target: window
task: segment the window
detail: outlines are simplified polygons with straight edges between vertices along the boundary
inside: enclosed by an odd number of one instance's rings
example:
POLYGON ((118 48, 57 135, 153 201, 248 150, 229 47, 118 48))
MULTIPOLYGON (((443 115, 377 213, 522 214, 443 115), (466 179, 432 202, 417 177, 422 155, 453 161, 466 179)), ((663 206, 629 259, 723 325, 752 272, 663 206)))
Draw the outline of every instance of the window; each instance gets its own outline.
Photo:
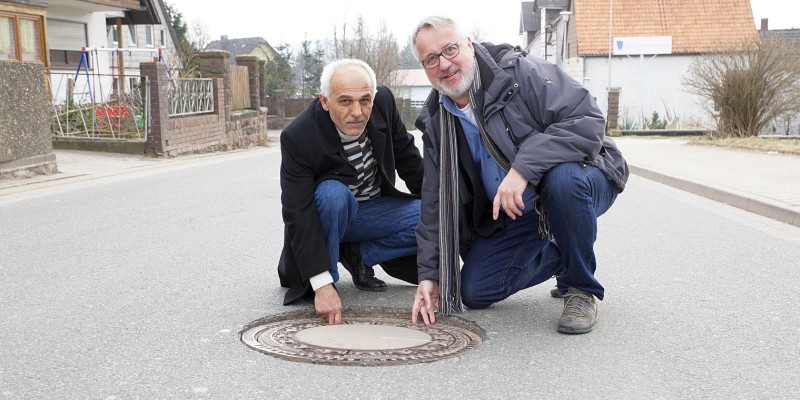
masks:
MULTIPOLYGON (((49 49, 49 59, 51 68, 75 70, 77 67, 81 58, 81 48, 88 46, 88 40, 87 27, 86 23, 49 18, 47 20, 47 41, 49 49)), ((87 57, 86 63, 91 61, 91 57, 87 57)), ((86 66, 91 70, 91 65, 86 66)))
POLYGON ((147 47, 153 47, 154 42, 153 33, 153 26, 147 25, 145 28, 146 40, 145 42, 147 47))
POLYGON ((16 24, 14 18, 4 15, 0 15, 0 59, 7 60, 14 60, 18 59, 16 48, 16 24))
MULTIPOLYGON (((84 65, 80 65, 82 51, 77 51, 52 49, 49 51, 51 67, 55 69, 61 69, 76 70, 80 66, 80 70, 84 72, 84 65)), ((84 61, 86 69, 92 70, 91 57, 87 56, 84 61)))
POLYGON ((44 50, 42 17, 33 15, 8 13, 0 13, 0 59, 5 60, 12 60, 45 63, 44 50))
POLYGON ((162 47, 166 47, 166 34, 164 29, 161 29, 160 32, 160 46, 162 47))
POLYGON ((113 44, 118 46, 119 45, 118 40, 118 33, 117 26, 113 25, 112 27, 111 25, 111 30, 112 40, 113 44))
POLYGON ((128 25, 130 36, 130 41, 129 45, 132 46, 136 46, 137 44, 137 36, 136 25, 128 25))

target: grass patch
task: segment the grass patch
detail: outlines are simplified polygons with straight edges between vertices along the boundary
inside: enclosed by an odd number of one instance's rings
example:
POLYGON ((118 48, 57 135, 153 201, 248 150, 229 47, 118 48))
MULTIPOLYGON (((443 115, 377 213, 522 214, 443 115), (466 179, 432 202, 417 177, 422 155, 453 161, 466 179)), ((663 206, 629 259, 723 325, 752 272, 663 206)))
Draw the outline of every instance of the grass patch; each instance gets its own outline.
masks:
POLYGON ((693 144, 713 146, 760 152, 774 152, 786 154, 800 155, 800 138, 795 139, 761 138, 756 137, 750 138, 713 138, 707 137, 690 137, 686 138, 693 144))

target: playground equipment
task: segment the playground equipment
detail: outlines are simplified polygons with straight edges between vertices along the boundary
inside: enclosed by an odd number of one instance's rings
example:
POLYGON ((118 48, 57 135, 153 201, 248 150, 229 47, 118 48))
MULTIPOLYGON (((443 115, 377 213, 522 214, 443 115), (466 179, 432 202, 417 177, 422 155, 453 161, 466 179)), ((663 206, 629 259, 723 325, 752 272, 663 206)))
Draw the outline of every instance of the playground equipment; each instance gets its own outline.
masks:
POLYGON ((91 48, 82 48, 80 60, 74 74, 58 73, 50 73, 50 86, 53 99, 54 120, 52 126, 54 135, 68 137, 77 137, 145 140, 147 135, 146 115, 148 108, 149 82, 140 80, 139 76, 130 76, 133 84, 125 85, 124 69, 119 62, 120 54, 140 52, 158 53, 157 61, 164 62, 163 49, 91 48), (107 55, 111 74, 99 74, 103 54, 107 55))

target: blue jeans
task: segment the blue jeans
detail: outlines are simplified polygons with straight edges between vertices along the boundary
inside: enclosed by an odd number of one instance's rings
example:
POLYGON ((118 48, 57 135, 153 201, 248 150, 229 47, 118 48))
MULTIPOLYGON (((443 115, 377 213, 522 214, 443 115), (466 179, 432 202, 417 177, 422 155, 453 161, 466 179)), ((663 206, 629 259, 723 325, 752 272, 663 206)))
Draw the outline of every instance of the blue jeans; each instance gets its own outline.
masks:
POLYGON ((382 196, 371 200, 357 201, 348 186, 336 180, 325 180, 318 185, 315 192, 315 201, 319 219, 330 257, 331 273, 335 282, 339 280, 337 264, 339 259, 339 243, 359 242, 361 254, 364 264, 371 267, 382 262, 417 253, 415 229, 418 223, 420 208, 420 200, 382 196))
POLYGON ((556 275, 558 289, 577 288, 590 293, 602 300, 604 293, 603 287, 595 278, 596 262, 593 248, 597 232, 597 217, 603 214, 613 203, 618 193, 616 186, 596 167, 580 163, 563 163, 553 168, 544 175, 540 189, 540 200, 555 240, 543 239, 538 232, 539 215, 533 210, 514 220, 508 219, 505 232, 491 238, 477 237, 465 258, 462 270, 462 298, 465 305, 471 308, 485 308, 519 291, 543 282, 556 275))

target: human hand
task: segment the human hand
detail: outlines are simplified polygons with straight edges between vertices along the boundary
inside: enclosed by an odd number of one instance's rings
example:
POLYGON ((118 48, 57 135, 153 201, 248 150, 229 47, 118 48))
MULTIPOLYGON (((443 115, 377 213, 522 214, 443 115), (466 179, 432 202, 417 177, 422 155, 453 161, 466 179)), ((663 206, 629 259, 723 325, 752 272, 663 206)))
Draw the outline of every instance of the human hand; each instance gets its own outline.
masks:
POLYGON ((493 201, 493 210, 492 215, 494 220, 498 219, 501 205, 507 216, 513 220, 522 215, 525 208, 522 195, 527 186, 528 180, 512 167, 509 172, 500 185, 493 201))
POLYGON ((332 325, 341 324, 342 305, 338 293, 331 283, 321 287, 316 290, 314 299, 316 314, 325 319, 332 325))
POLYGON ((439 291, 439 285, 438 281, 430 280, 422 280, 419 284, 416 292, 412 309, 412 313, 411 320, 412 324, 417 324, 417 313, 421 313, 425 325, 429 325, 435 323, 435 312, 438 311, 439 291))

